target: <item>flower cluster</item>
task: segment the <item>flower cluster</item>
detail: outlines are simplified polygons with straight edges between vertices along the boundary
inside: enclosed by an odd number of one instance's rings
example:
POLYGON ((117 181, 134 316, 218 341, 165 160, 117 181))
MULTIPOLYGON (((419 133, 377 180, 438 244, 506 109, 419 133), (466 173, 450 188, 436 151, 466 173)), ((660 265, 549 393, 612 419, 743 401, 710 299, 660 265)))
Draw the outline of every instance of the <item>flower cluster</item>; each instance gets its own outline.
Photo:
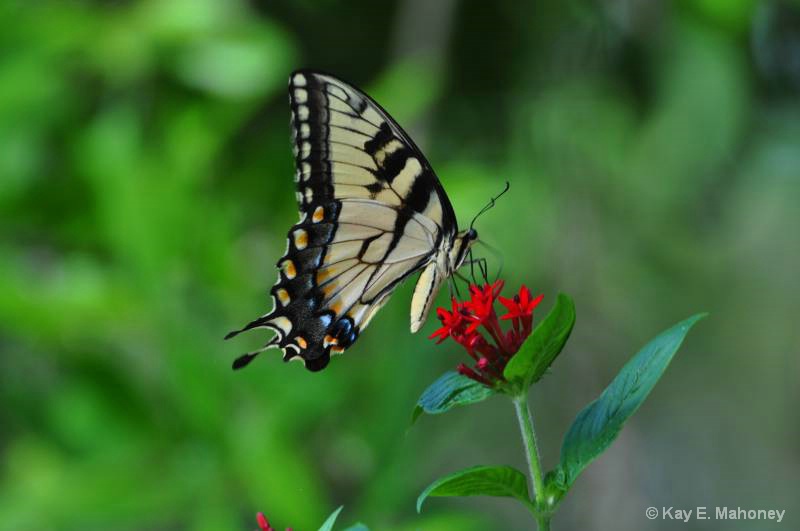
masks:
MULTIPOLYGON (((259 512, 256 517, 257 522, 261 531, 276 531, 270 524, 266 517, 265 517, 263 513, 259 512)), ((292 528, 287 528, 286 531, 292 531, 292 528)))
POLYGON ((453 298, 451 302, 451 309, 439 308, 436 314, 443 325, 429 337, 432 339, 437 338, 437 345, 450 337, 464 348, 475 363, 474 368, 461 363, 458 367, 459 373, 488 386, 493 386, 504 380, 503 371, 506 365, 530 334, 532 330, 533 311, 542 299, 542 295, 533 298, 529 289, 523 285, 517 294, 510 298, 500 296, 504 283, 501 279, 491 284, 486 284, 481 287, 474 285, 470 286, 470 300, 460 302, 453 298), (498 318, 493 305, 497 299, 506 309, 507 313, 498 318), (500 325, 500 320, 511 320, 511 327, 505 332, 500 325))

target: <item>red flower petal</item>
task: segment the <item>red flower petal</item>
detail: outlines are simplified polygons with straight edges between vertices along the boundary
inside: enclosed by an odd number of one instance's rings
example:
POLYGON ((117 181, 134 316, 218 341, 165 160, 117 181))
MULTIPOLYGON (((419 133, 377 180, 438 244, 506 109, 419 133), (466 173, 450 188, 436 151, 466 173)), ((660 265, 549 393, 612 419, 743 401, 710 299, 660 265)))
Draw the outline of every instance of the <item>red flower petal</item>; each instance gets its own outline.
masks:
POLYGON ((256 517, 259 528, 263 531, 275 531, 270 525, 267 519, 262 512, 258 512, 256 517))
POLYGON ((528 304, 529 311, 528 312, 529 314, 533 312, 533 311, 540 303, 543 299, 543 294, 540 294, 528 304))
POLYGON ((542 295, 533 298, 528 286, 522 285, 517 293, 510 299, 499 295, 505 284, 502 279, 481 286, 469 285, 469 299, 464 301, 451 300, 451 309, 437 308, 437 316, 443 325, 428 337, 440 343, 449 337, 462 346, 476 363, 474 368, 459 363, 458 369, 459 373, 488 386, 492 386, 503 380, 503 370, 506 364, 520 348, 522 344, 532 332, 533 311, 543 299, 542 295), (507 311, 499 320, 493 304, 498 300, 507 311), (500 320, 513 320, 505 331, 500 320))

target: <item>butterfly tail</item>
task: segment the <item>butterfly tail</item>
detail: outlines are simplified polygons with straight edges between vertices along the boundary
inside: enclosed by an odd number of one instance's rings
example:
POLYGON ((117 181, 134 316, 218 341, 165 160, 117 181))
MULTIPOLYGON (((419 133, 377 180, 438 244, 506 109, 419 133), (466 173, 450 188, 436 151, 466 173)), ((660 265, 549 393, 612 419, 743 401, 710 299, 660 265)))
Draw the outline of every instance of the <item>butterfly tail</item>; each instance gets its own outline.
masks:
POLYGON ((280 340, 279 336, 275 336, 263 347, 257 350, 242 355, 235 359, 232 365, 232 369, 237 370, 246 366, 256 358, 261 352, 277 346, 280 340))

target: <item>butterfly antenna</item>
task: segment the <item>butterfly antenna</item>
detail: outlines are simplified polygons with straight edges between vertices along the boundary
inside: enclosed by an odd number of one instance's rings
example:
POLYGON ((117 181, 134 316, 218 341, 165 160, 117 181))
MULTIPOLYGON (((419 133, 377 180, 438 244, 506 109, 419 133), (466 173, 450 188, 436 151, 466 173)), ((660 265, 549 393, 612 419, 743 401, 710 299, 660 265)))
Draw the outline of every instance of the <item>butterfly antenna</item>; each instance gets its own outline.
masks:
POLYGON ((496 199, 498 199, 508 191, 510 187, 510 183, 506 180, 504 189, 497 195, 491 198, 489 202, 477 213, 470 224, 470 229, 472 229, 477 219, 483 214, 495 206, 496 199))
POLYGON ((501 275, 504 268, 504 255, 498 249, 494 247, 482 240, 477 240, 476 243, 480 244, 488 250, 497 258, 499 263, 499 267, 496 275, 494 280, 496 281, 501 275))

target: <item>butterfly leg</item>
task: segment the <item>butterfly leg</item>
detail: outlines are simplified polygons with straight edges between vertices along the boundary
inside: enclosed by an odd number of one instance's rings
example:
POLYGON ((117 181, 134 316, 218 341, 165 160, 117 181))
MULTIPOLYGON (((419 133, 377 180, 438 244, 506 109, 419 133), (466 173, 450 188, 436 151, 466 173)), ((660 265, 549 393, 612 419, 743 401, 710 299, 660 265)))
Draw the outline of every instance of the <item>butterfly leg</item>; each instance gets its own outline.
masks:
POLYGON ((498 259, 499 263, 497 274, 495 276, 495 281, 500 277, 504 268, 504 257, 503 253, 496 248, 490 245, 483 240, 478 240, 476 243, 481 245, 487 249, 494 256, 498 259))
POLYGON ((489 284, 488 275, 488 266, 486 258, 482 258, 478 259, 478 264, 485 284, 489 284))
POLYGON ((461 298, 460 290, 458 289, 458 285, 453 278, 457 278, 465 283, 469 288, 470 283, 469 279, 460 273, 456 271, 451 278, 451 282, 452 281, 455 288, 456 294, 458 299, 462 299, 461 298))
MULTIPOLYGON (((464 262, 470 266, 470 275, 472 279, 472 284, 479 285, 480 283, 475 274, 475 264, 477 264, 479 272, 485 284, 488 283, 488 266, 486 258, 473 258, 472 251, 471 249, 470 252, 469 259, 464 262)), ((465 277, 458 275, 462 278, 465 277)))

